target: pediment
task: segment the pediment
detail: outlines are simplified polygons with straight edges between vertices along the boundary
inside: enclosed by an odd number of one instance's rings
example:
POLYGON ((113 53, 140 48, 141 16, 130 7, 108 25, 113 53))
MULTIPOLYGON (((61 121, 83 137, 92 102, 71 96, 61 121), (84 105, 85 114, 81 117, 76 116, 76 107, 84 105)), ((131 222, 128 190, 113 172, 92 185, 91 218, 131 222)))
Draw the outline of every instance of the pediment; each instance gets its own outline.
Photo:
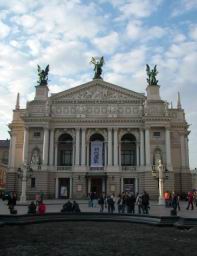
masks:
POLYGON ((85 100, 83 101, 90 100, 95 101, 100 100, 98 101, 105 100, 143 100, 144 98, 144 94, 138 93, 135 92, 116 85, 109 83, 99 79, 97 79, 92 81, 75 87, 53 95, 51 97, 52 102, 53 101, 80 100, 85 100))

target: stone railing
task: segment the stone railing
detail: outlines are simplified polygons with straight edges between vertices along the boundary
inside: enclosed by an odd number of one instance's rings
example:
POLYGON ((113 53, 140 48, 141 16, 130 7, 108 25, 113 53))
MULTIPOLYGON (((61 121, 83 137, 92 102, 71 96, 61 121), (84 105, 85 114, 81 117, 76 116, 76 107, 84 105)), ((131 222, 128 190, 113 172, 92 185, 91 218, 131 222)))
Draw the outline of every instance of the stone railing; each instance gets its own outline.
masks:
POLYGON ((121 166, 122 171, 136 171, 136 166, 121 166))
POLYGON ((57 167, 57 171, 72 171, 72 166, 57 166, 56 169, 57 167))
POLYGON ((91 167, 90 165, 89 170, 90 171, 104 171, 104 167, 91 167))

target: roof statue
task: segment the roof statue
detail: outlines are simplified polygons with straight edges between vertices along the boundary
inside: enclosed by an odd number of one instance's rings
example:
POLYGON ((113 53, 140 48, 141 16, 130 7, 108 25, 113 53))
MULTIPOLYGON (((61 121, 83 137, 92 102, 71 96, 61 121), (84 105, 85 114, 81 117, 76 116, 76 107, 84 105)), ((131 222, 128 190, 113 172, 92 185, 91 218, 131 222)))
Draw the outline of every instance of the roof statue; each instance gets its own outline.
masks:
POLYGON ((147 79, 148 85, 158 85, 158 79, 157 81, 156 77, 158 73, 157 69, 157 65, 156 64, 152 70, 151 70, 148 64, 146 64, 146 72, 148 77, 147 79))
POLYGON ((93 80, 94 79, 102 79, 101 75, 102 73, 102 67, 104 64, 104 57, 102 56, 101 58, 97 57, 92 57, 91 61, 89 62, 92 63, 94 66, 94 70, 95 72, 93 80))
POLYGON ((44 69, 40 69, 42 68, 38 65, 37 64, 38 70, 38 76, 39 78, 37 82, 39 87, 40 86, 47 85, 48 83, 48 79, 49 65, 46 66, 45 71, 44 69))

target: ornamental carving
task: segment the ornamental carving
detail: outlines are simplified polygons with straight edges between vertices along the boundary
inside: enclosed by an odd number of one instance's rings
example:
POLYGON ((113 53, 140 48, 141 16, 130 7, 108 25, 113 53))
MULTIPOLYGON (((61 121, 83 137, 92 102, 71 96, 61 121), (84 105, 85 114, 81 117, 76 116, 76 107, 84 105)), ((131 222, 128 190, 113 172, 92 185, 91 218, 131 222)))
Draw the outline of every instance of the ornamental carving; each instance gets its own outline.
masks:
POLYGON ((83 104, 73 105, 61 105, 57 104, 59 105, 53 105, 51 109, 52 113, 52 116, 56 117, 59 116, 85 116, 83 117, 95 115, 98 116, 110 116, 115 114, 117 117, 118 115, 125 116, 141 116, 143 110, 141 106, 139 105, 131 105, 129 104, 120 106, 119 104, 113 104, 109 105, 107 104, 87 105, 83 104))
MULTIPOLYGON (((109 88, 104 88, 106 87, 96 85, 87 89, 84 89, 80 91, 77 93, 75 93, 65 96, 65 98, 74 99, 79 99, 92 100, 92 99, 96 100, 100 100, 121 99, 131 99, 131 96, 129 96, 120 92, 118 92, 109 88)), ((62 101, 62 98, 61 99, 62 101)))

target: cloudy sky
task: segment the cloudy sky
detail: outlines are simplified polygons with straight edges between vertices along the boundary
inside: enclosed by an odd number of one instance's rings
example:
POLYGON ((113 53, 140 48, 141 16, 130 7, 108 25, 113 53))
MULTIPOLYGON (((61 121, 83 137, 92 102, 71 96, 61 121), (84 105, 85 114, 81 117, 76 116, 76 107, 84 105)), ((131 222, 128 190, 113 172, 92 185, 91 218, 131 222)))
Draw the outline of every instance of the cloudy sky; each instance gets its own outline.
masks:
POLYGON ((105 61, 103 76, 104 80, 111 82, 138 92, 145 92, 146 82, 145 64, 158 65, 159 75, 158 75, 162 99, 172 102, 174 107, 176 106, 177 91, 180 91, 182 103, 191 132, 190 137, 190 164, 192 168, 197 167, 196 155, 197 135, 197 101, 196 97, 197 89, 197 0, 81 0, 0 0, 0 119, 0 139, 9 138, 7 125, 12 119, 12 110, 15 106, 17 92, 21 93, 21 106, 25 107, 26 101, 33 99, 37 76, 37 63, 44 67, 50 63, 49 87, 51 92, 58 92, 91 80, 93 76, 93 67, 89 63, 92 56, 105 56, 105 61))

